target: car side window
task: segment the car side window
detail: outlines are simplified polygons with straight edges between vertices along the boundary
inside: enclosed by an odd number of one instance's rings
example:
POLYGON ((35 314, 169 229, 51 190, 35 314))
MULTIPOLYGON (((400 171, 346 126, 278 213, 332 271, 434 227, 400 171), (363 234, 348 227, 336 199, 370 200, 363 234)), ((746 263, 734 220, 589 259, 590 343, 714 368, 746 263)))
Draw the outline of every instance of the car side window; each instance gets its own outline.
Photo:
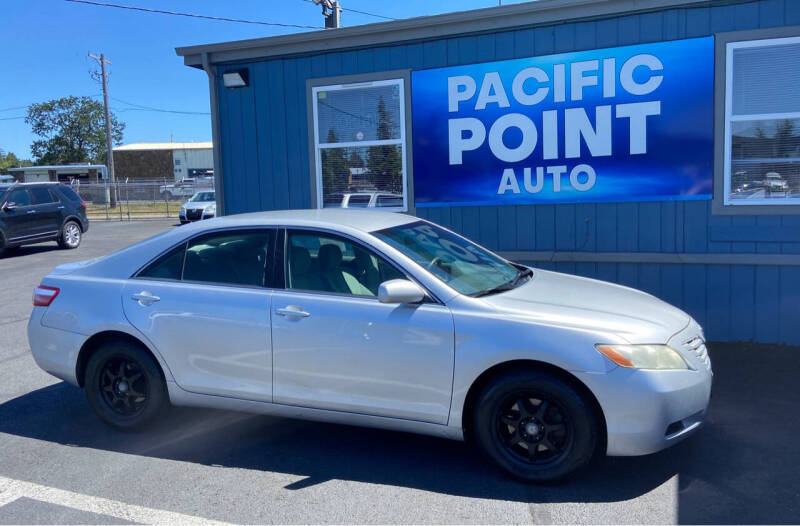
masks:
POLYGON ((31 206, 31 200, 28 191, 25 189, 17 189, 12 191, 6 201, 8 203, 14 203, 17 207, 31 206))
POLYGON ((138 274, 138 277, 155 279, 180 280, 182 276, 184 257, 186 244, 184 243, 179 246, 174 248, 154 261, 138 274))
POLYGON ((287 231, 286 288, 296 290, 315 291, 359 296, 376 297, 380 283, 393 279, 406 279, 405 275, 382 258, 359 244, 335 235, 308 231, 291 231, 287 231))
POLYGON ((188 281, 264 287, 267 279, 266 274, 272 262, 271 251, 275 234, 273 229, 217 232, 201 236, 190 241, 186 250, 182 279, 188 281))
POLYGON ((46 204, 56 202, 48 187, 34 187, 30 189, 30 193, 32 198, 32 204, 37 205, 46 204))

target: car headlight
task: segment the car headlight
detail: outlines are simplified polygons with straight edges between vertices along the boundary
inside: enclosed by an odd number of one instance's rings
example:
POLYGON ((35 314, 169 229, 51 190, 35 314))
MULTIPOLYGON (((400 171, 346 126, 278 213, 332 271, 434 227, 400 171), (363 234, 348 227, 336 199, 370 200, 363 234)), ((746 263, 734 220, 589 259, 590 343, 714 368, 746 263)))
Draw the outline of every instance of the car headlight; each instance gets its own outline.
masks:
POLYGON ((642 369, 670 370, 690 368, 687 363, 679 353, 668 345, 652 344, 629 345, 625 344, 596 344, 595 348, 615 364, 624 367, 642 369))
POLYGON ((204 209, 204 213, 209 214, 215 214, 216 210, 216 206, 217 205, 213 204, 208 206, 204 209))

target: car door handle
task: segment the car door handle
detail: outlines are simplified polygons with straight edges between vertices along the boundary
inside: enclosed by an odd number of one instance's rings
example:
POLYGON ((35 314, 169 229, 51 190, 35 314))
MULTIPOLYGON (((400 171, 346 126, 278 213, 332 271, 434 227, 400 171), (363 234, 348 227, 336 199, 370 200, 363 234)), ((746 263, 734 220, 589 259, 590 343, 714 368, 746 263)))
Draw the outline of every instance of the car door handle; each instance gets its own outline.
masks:
POLYGON ((29 214, 33 214, 36 213, 36 210, 30 210, 25 213, 29 214))
POLYGON ((275 313, 281 316, 294 317, 309 317, 310 313, 302 310, 299 306, 290 305, 283 308, 276 308, 275 313))
POLYGON ((140 305, 144 306, 148 306, 156 302, 160 301, 160 297, 156 296, 151 293, 147 291, 143 291, 132 295, 132 299, 139 302, 140 305))

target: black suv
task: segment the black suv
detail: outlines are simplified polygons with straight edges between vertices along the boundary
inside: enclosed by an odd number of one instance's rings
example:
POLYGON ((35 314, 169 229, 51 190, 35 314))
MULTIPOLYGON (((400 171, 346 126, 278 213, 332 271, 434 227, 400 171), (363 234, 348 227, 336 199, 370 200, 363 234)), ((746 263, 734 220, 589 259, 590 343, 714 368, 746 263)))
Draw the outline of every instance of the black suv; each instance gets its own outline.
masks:
POLYGON ((61 248, 72 249, 79 247, 82 236, 89 228, 85 204, 77 193, 69 186, 57 183, 15 183, 13 184, 0 184, 0 253, 7 248, 53 240, 57 241, 61 248))

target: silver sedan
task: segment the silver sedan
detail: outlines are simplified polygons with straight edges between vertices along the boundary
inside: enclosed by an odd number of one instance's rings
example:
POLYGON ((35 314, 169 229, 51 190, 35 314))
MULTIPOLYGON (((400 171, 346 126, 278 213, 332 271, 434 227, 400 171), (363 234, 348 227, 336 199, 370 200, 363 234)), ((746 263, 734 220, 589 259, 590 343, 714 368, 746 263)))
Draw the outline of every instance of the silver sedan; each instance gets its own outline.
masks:
POLYGON ((152 421, 167 405, 201 406, 417 432, 458 440, 471 438, 498 466, 514 476, 533 482, 560 479, 585 466, 595 454, 640 455, 655 452, 683 439, 702 425, 710 395, 712 374, 701 328, 690 316, 648 294, 619 285, 536 269, 513 263, 433 223, 400 213, 331 210, 270 212, 216 218, 172 230, 100 259, 57 267, 36 287, 28 332, 32 352, 40 368, 85 390, 90 405, 103 422, 121 429, 139 428, 152 421))

